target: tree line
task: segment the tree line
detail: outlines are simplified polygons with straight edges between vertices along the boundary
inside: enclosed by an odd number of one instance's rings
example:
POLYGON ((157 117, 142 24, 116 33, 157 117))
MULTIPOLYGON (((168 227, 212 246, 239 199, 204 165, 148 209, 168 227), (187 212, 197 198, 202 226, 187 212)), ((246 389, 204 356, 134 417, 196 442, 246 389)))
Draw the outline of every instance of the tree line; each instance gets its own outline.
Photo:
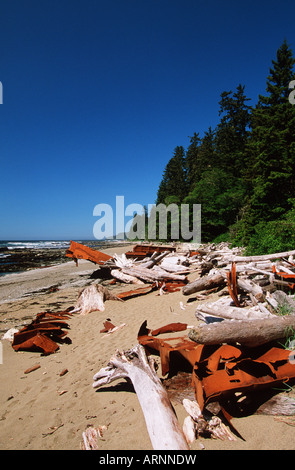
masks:
POLYGON ((190 138, 190 143, 186 150, 183 146, 177 146, 166 166, 157 192, 156 205, 185 204, 201 204, 202 224, 202 242, 228 241, 236 245, 245 246, 249 254, 258 254, 295 249, 295 107, 289 99, 290 93, 290 83, 295 79, 294 70, 295 60, 286 39, 278 49, 266 80, 266 96, 259 95, 257 104, 252 107, 245 93, 245 85, 239 84, 234 91, 225 91, 220 95, 219 110, 220 121, 215 129, 209 128, 202 137, 197 131, 190 138))

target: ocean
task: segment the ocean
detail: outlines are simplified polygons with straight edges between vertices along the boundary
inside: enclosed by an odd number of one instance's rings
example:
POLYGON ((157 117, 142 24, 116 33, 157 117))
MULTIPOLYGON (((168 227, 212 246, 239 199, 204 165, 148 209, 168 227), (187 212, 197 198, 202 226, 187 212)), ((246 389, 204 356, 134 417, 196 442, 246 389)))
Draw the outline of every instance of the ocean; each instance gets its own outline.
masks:
MULTIPOLYGON (((16 273, 25 271, 29 269, 55 264, 58 264, 70 260, 64 256, 66 251, 70 246, 70 240, 20 240, 16 241, 6 240, 0 240, 0 276, 1 276, 11 273, 16 273)), ((110 246, 117 241, 115 240, 74 240, 94 249, 101 249, 104 247, 110 246)))

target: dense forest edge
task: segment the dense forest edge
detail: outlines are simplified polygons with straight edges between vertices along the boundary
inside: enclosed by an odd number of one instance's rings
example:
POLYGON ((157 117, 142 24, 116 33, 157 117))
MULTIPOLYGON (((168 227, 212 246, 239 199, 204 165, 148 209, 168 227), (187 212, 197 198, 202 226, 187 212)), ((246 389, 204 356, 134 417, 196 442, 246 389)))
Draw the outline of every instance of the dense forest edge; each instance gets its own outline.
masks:
MULTIPOLYGON (((291 94, 290 83, 295 79, 294 68, 295 60, 286 39, 277 51, 276 57, 272 62, 266 82, 266 96, 259 95, 257 104, 252 107, 245 93, 245 85, 239 84, 235 91, 225 91, 221 94, 219 114, 220 121, 215 129, 209 128, 202 137, 196 131, 190 139, 190 143, 187 149, 180 145, 175 148, 173 155, 166 165, 157 193, 156 205, 163 204, 167 206, 175 203, 181 210, 181 205, 188 204, 192 212, 193 204, 201 204, 201 243, 227 241, 233 245, 246 247, 246 254, 252 255, 285 251, 295 249, 295 106, 290 98, 291 94)), ((167 240, 172 239, 168 228, 167 240)))

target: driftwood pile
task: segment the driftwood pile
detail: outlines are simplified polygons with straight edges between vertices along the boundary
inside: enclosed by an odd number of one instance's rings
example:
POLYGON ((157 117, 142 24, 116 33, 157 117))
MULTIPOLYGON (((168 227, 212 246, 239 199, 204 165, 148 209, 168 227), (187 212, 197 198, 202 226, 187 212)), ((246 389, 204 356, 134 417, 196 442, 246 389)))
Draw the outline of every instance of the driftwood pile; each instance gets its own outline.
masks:
MULTIPOLYGON (((227 244, 202 246, 192 257, 191 252, 154 254, 151 258, 136 261, 116 256, 105 264, 112 263, 112 275, 121 281, 128 276, 124 282, 138 283, 159 282, 164 270, 176 276, 186 276, 182 291, 184 297, 190 296, 189 301, 197 300, 196 312, 197 326, 177 325, 176 331, 189 329, 185 337, 172 339, 171 346, 167 338, 157 340, 146 331, 143 336, 138 337, 139 344, 131 350, 115 354, 106 367, 95 373, 93 387, 97 388, 119 378, 131 379, 141 405, 154 449, 188 449, 198 435, 205 435, 225 440, 235 440, 238 433, 231 425, 230 416, 226 410, 228 392, 237 403, 240 410, 250 404, 253 410, 266 414, 295 415, 295 400, 288 397, 275 396, 271 385, 295 379, 295 344, 295 301, 289 292, 294 293, 295 269, 293 262, 294 251, 255 257, 244 257, 238 248, 231 249, 227 244), (170 407, 169 388, 157 378, 150 354, 154 354, 158 350, 163 365, 173 361, 172 351, 178 351, 194 368, 189 380, 194 384, 195 393, 193 398, 190 391, 181 401, 188 414, 181 429, 170 407), (187 281, 186 275, 193 272, 198 273, 197 279, 191 282, 187 281), (278 348, 271 346, 278 341, 286 342, 286 351, 280 344, 278 348), (210 294, 214 294, 215 302, 208 302, 210 294), (234 379, 230 380, 226 368, 234 379), (211 370, 207 379, 206 370, 211 370), (264 396, 266 386, 269 391, 264 396), (221 418, 217 416, 221 409, 221 418), (222 386, 218 388, 219 379, 222 386)), ((176 392, 183 396, 184 389, 176 392)))
POLYGON ((222 247, 209 247, 200 251, 199 260, 200 277, 196 280, 183 287, 182 291, 185 296, 194 295, 197 300, 202 300, 211 293, 216 292, 220 299, 213 302, 199 303, 196 309, 196 318, 204 322, 190 332, 189 337, 199 343, 205 344, 238 343, 248 346, 256 346, 286 337, 295 336, 295 300, 290 293, 294 293, 295 281, 295 265, 293 261, 294 251, 251 257, 241 256, 226 245, 222 247))

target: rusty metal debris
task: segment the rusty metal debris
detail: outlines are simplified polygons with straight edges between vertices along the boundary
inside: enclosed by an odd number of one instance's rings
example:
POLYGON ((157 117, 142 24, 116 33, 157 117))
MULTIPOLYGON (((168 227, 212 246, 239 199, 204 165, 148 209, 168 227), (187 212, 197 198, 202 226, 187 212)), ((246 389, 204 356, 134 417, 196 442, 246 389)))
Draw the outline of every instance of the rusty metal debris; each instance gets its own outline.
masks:
POLYGON ((236 307, 241 307, 238 297, 237 284, 236 269, 236 265, 233 261, 231 271, 228 271, 227 274, 228 287, 229 293, 232 298, 236 307))
POLYGON ((170 246, 154 245, 140 245, 138 244, 134 246, 132 251, 128 251, 125 253, 127 258, 133 258, 142 259, 146 257, 148 257, 155 253, 162 253, 166 251, 171 252, 171 253, 175 251, 175 248, 170 246))
POLYGON ((74 259, 77 265, 78 263, 78 259, 85 259, 90 261, 96 264, 102 265, 107 261, 112 259, 111 256, 97 250, 92 249, 82 244, 78 243, 72 240, 70 247, 66 252, 66 256, 74 259))
POLYGON ((63 330, 70 328, 64 320, 70 318, 70 308, 68 310, 56 313, 44 312, 39 313, 34 320, 16 333, 14 335, 12 346, 15 351, 25 351, 40 352, 46 355, 54 353, 59 347, 58 343, 70 343, 71 341, 67 336, 66 338, 67 332, 63 330))
POLYGON ((157 290, 158 287, 157 286, 154 282, 153 284, 127 291, 116 294, 119 299, 125 300, 152 292, 153 290, 157 290))
MULTIPOLYGON (((289 359, 294 356, 294 351, 287 350, 281 347, 275 347, 270 344, 254 348, 245 348, 241 346, 228 344, 211 346, 200 344, 189 340, 188 336, 176 337, 157 337, 163 333, 184 331, 189 328, 187 324, 183 323, 170 324, 152 331, 147 328, 148 323, 144 322, 139 330, 138 337, 139 343, 145 347, 147 353, 160 355, 162 375, 170 373, 172 369, 175 371, 176 358, 175 353, 183 357, 191 367, 191 383, 197 401, 202 411, 208 403, 219 400, 223 402, 230 397, 234 399, 237 392, 247 393, 289 383, 295 378, 295 361, 289 359), (172 361, 172 353, 174 353, 172 361)), ((223 410, 228 420, 228 413, 223 410)))
MULTIPOLYGON (((272 270, 275 276, 275 278, 280 279, 287 282, 289 287, 291 291, 294 291, 295 285, 295 273, 287 273, 283 271, 277 271, 275 265, 273 265, 272 270), (294 282, 289 282, 291 280, 294 282)), ((292 262, 291 264, 294 266, 294 265, 292 262)))

